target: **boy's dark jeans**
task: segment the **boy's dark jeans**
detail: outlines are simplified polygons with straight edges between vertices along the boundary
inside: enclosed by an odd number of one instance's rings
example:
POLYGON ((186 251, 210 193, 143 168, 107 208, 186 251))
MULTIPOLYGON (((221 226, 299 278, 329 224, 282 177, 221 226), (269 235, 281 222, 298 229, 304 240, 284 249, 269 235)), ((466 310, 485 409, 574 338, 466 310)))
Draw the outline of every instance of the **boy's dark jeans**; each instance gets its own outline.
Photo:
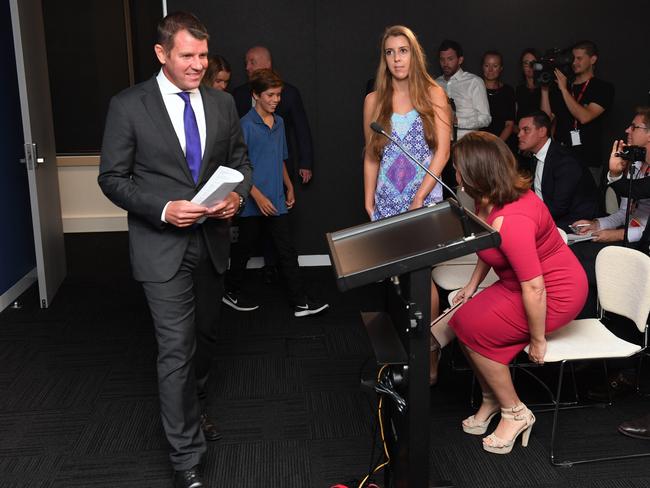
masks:
POLYGON ((239 233, 238 243, 231 248, 230 270, 227 280, 227 286, 228 290, 239 294, 242 290, 243 276, 246 265, 253 252, 263 230, 266 230, 264 236, 270 236, 278 252, 279 260, 279 268, 286 282, 290 301, 295 305, 306 303, 306 298, 300 277, 297 254, 291 237, 288 214, 268 217, 262 216, 240 217, 238 221, 239 233))

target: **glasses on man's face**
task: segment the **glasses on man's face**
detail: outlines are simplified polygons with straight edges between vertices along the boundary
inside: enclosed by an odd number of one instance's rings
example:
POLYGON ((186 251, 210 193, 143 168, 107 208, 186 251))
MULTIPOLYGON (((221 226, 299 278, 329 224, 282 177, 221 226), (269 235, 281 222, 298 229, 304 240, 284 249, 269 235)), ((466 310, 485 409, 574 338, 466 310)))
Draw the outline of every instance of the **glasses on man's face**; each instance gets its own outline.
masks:
POLYGON ((644 126, 642 126, 636 125, 632 123, 627 127, 629 128, 633 131, 637 129, 641 129, 648 130, 648 127, 644 126))

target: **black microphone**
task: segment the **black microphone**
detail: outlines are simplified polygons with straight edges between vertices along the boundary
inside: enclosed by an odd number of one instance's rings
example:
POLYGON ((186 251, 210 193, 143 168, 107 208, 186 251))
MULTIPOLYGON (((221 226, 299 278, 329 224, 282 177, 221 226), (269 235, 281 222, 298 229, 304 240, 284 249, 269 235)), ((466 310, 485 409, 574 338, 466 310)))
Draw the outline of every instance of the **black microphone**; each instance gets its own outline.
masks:
POLYGON ((411 154, 394 138, 389 135, 378 122, 375 121, 370 124, 370 128, 375 132, 382 135, 387 138, 392 142, 411 160, 415 163, 443 187, 449 191, 455 198, 461 213, 461 223, 465 237, 470 237, 471 234, 468 227, 468 218, 464 208, 461 203, 455 191, 448 186, 437 176, 411 154))

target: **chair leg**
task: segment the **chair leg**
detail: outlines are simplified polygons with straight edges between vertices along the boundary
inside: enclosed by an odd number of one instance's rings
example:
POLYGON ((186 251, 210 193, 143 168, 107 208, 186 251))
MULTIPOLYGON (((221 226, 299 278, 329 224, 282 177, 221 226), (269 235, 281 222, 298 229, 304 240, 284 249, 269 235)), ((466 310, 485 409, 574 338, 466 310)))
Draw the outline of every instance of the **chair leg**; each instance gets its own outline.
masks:
POLYGON ((573 388, 575 397, 575 403, 578 404, 579 402, 579 396, 576 378, 575 375, 575 368, 573 362, 569 363, 571 374, 573 384, 573 388))
POLYGON ((516 377, 517 368, 518 364, 517 357, 515 357, 510 365, 510 368, 511 376, 513 384, 515 383, 516 377))
POLYGON ((553 416, 553 421, 551 437, 550 456, 550 460, 553 465, 557 466, 561 466, 564 464, 555 462, 555 442, 557 433, 557 429, 562 386, 563 378, 564 368, 566 361, 562 361, 560 364, 560 368, 559 372, 557 392, 555 399, 555 406, 553 416))
POLYGON ((644 395, 645 396, 646 395, 641 392, 640 380, 642 376, 643 359, 647 355, 642 353, 639 357, 639 362, 637 367, 636 382, 636 393, 640 395, 644 395))
POLYGON ((605 382, 608 400, 607 406, 611 406, 613 403, 613 399, 612 397, 610 385, 607 364, 606 360, 603 360, 602 364, 603 364, 604 371, 605 377, 605 382))
POLYGON ((470 406, 473 410, 474 409, 478 408, 475 403, 475 389, 477 381, 476 380, 476 375, 472 373, 472 379, 470 397, 470 406))
MULTIPOLYGON (((550 455, 551 464, 555 466, 566 467, 571 467, 577 464, 582 464, 606 461, 646 457, 650 456, 650 452, 636 454, 616 456, 568 461, 556 461, 555 456, 555 448, 557 436, 559 412, 564 369, 566 361, 562 361, 560 364, 560 369, 558 381, 558 387, 554 412, 551 438, 550 455)), ((604 360, 603 362, 606 374, 607 372, 607 367, 604 360)), ((608 388, 608 392, 611 401, 611 395, 608 388)))

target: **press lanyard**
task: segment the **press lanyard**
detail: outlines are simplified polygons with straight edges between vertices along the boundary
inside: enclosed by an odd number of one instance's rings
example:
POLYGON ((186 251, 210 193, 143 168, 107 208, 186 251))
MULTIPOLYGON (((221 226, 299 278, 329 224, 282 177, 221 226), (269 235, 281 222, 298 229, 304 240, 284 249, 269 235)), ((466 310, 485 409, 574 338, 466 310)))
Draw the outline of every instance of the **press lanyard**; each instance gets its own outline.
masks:
MULTIPOLYGON (((576 102, 579 104, 582 99, 587 88, 592 78, 589 78, 584 84, 582 87, 580 92, 576 98, 576 102)), ((574 130, 578 130, 577 129, 578 122, 576 118, 574 118, 574 130)))

